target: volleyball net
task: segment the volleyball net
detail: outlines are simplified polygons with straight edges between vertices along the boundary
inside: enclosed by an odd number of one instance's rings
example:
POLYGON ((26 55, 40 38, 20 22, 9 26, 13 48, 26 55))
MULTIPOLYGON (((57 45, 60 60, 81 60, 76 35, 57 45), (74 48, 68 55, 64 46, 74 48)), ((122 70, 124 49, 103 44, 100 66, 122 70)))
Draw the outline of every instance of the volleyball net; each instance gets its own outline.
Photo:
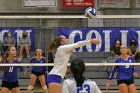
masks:
MULTIPOLYGON (((122 65, 127 66, 125 65, 131 66, 131 65, 135 66, 139 66, 140 64, 140 63, 85 63, 85 66, 124 66, 122 65)), ((8 67, 9 66, 14 66, 12 67, 17 66, 54 66, 54 64, 52 63, 26 63, 12 64, 8 64, 4 63, 6 64, 2 63, 1 62, 0 66, 4 66, 8 67)), ((70 64, 69 62, 67 66, 70 66, 70 64)))
MULTIPOLYGON (((114 59, 111 53, 111 49, 114 44, 116 39, 119 38, 121 39, 121 43, 126 45, 129 46, 130 44, 131 38, 135 40, 139 50, 140 52, 140 16, 138 15, 96 15, 95 18, 91 19, 87 18, 83 15, 7 15, 1 15, 0 18, 0 39, 2 43, 5 37, 5 33, 7 32, 11 32, 16 41, 17 55, 19 54, 20 49, 19 45, 19 41, 22 36, 22 34, 24 31, 28 32, 30 40, 31 40, 30 51, 30 57, 36 56, 35 55, 35 50, 40 47, 43 51, 43 56, 45 56, 47 62, 45 63, 34 64, 30 63, 31 58, 26 58, 26 54, 24 51, 22 61, 18 64, 12 64, 0 63, 0 67, 5 66, 25 66, 23 67, 29 66, 47 66, 49 67, 55 65, 52 63, 47 63, 48 61, 48 51, 47 51, 49 43, 56 37, 60 35, 64 35, 69 38, 70 43, 73 43, 82 40, 84 40, 92 38, 96 38, 100 39, 101 43, 101 44, 97 46, 93 45, 87 45, 83 47, 76 49, 72 55, 70 59, 70 61, 77 58, 81 59, 85 62, 86 68, 85 76, 88 78, 93 79, 95 80, 101 89, 105 89, 105 80, 106 80, 108 76, 107 72, 103 70, 105 66, 118 66, 123 65, 127 66, 132 65, 136 66, 136 69, 139 74, 140 70, 139 67, 140 63, 139 56, 135 63, 115 63, 114 59)), ((23 72, 18 72, 20 85, 24 86, 28 86, 29 79, 30 77, 30 73, 26 74, 28 75, 24 77, 23 72)), ((111 85, 112 89, 116 88, 117 90, 115 81, 111 85)), ((139 78, 138 78, 136 83, 139 87, 139 78)), ((31 72, 31 67, 30 67, 28 71, 31 72)), ((3 52, 2 48, 0 48, 2 53, 3 52)), ((69 61, 68 66, 70 66, 70 62, 69 61)), ((1 72, 0 77, 3 76, 1 72)))
MULTIPOLYGON (((40 47, 43 51, 43 57, 44 55, 47 59, 47 49, 49 44, 53 39, 59 35, 64 35, 69 38, 71 44, 78 41, 92 38, 96 38, 100 39, 101 43, 101 44, 97 46, 93 45, 88 45, 83 47, 79 49, 76 49, 71 59, 75 58, 79 58, 83 59, 86 63, 93 63, 92 65, 93 65, 97 66, 94 63, 100 63, 100 65, 110 65, 103 62, 107 59, 110 55, 111 57, 110 50, 113 45, 114 45, 116 38, 120 38, 122 44, 125 44, 129 46, 130 44, 131 39, 134 39, 136 42, 140 52, 140 41, 139 43, 140 35, 140 28, 139 30, 140 24, 140 16, 138 15, 97 15, 92 19, 87 18, 83 15, 1 15, 0 18, 0 39, 2 43, 6 35, 4 34, 7 32, 11 32, 14 38, 15 38, 17 51, 19 53, 20 49, 19 48, 19 41, 21 37, 22 39, 22 34, 24 31, 28 32, 29 36, 31 40, 30 53, 31 57, 36 55, 35 54, 35 50, 40 47)), ((1 50, 2 52, 2 48, 0 48, 1 50)), ((30 61, 26 62, 27 63, 30 61)), ((113 64, 114 65, 117 63, 113 64)), ((50 65, 49 63, 48 66, 50 65)))

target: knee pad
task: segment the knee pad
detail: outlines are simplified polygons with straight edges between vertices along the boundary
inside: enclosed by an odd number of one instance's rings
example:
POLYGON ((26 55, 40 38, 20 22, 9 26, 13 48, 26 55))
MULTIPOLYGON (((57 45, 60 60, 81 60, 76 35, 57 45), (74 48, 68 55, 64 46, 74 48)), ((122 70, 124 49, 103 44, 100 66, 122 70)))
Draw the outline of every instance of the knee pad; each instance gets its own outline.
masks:
POLYGON ((27 89, 31 91, 34 87, 30 85, 29 85, 27 89))
POLYGON ((46 84, 45 86, 42 86, 42 87, 45 91, 47 88, 46 84))

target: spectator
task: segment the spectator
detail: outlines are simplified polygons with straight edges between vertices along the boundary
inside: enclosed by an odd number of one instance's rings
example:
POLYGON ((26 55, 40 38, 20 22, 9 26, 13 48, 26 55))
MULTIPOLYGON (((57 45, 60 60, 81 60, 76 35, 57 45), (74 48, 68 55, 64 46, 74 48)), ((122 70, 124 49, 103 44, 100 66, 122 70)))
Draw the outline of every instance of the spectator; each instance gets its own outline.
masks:
POLYGON ((111 53, 117 58, 121 53, 120 52, 121 40, 118 38, 116 38, 115 43, 111 48, 111 53))
POLYGON ((4 54, 6 52, 7 48, 11 46, 15 46, 15 40, 11 33, 10 32, 6 32, 6 36, 3 41, 3 48, 4 54))
POLYGON ((26 54, 27 58, 30 58, 29 51, 29 47, 30 49, 31 42, 28 36, 28 32, 23 32, 22 37, 22 39, 21 37, 19 42, 20 50, 20 55, 22 56, 24 49, 25 49, 26 54))
POLYGON ((134 39, 133 38, 130 42, 130 46, 129 47, 130 51, 130 55, 134 57, 136 61, 139 57, 138 52, 138 47, 134 39))

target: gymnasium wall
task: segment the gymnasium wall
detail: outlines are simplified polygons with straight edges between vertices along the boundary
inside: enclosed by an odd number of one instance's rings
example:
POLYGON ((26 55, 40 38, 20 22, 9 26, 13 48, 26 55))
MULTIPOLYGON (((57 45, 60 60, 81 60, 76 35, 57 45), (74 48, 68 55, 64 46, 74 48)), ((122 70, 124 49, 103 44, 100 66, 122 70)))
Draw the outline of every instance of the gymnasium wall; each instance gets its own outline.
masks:
MULTIPOLYGON (((38 38, 40 31, 42 35, 41 40, 41 46, 44 51, 45 51, 47 46, 50 41, 50 38, 54 38, 57 34, 57 28, 60 27, 139 27, 140 23, 140 19, 50 19, 42 20, 36 19, 28 20, 30 19, 24 20, 20 19, 22 20, 5 19, 1 19, 0 22, 0 27, 34 27, 36 30, 36 41, 39 42, 38 39, 38 38)), ((76 14, 83 13, 83 12, 85 8, 79 7, 63 7, 62 0, 57 0, 58 4, 58 7, 54 7, 41 9, 37 8, 24 8, 22 5, 22 0, 0 0, 0 14, 22 14, 45 14, 53 13, 60 14, 68 14, 72 13, 76 14)), ((130 7, 132 8, 126 9, 99 9, 98 4, 98 0, 95 0, 95 7, 97 11, 97 15, 100 14, 110 14, 114 15, 125 14, 140 14, 140 10, 135 8, 134 0, 130 0, 130 7)), ((38 47, 38 43, 36 43, 36 47, 38 47)))

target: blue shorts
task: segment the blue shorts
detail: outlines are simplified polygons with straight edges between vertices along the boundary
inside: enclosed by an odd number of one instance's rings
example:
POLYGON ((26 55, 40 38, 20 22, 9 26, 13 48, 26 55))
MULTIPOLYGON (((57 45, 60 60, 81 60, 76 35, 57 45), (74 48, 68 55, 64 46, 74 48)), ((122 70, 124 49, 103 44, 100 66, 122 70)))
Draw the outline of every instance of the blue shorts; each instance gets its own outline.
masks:
POLYGON ((46 79, 47 83, 46 81, 47 84, 52 83, 60 83, 61 85, 62 80, 61 76, 57 75, 49 74, 47 77, 47 81, 46 79))

